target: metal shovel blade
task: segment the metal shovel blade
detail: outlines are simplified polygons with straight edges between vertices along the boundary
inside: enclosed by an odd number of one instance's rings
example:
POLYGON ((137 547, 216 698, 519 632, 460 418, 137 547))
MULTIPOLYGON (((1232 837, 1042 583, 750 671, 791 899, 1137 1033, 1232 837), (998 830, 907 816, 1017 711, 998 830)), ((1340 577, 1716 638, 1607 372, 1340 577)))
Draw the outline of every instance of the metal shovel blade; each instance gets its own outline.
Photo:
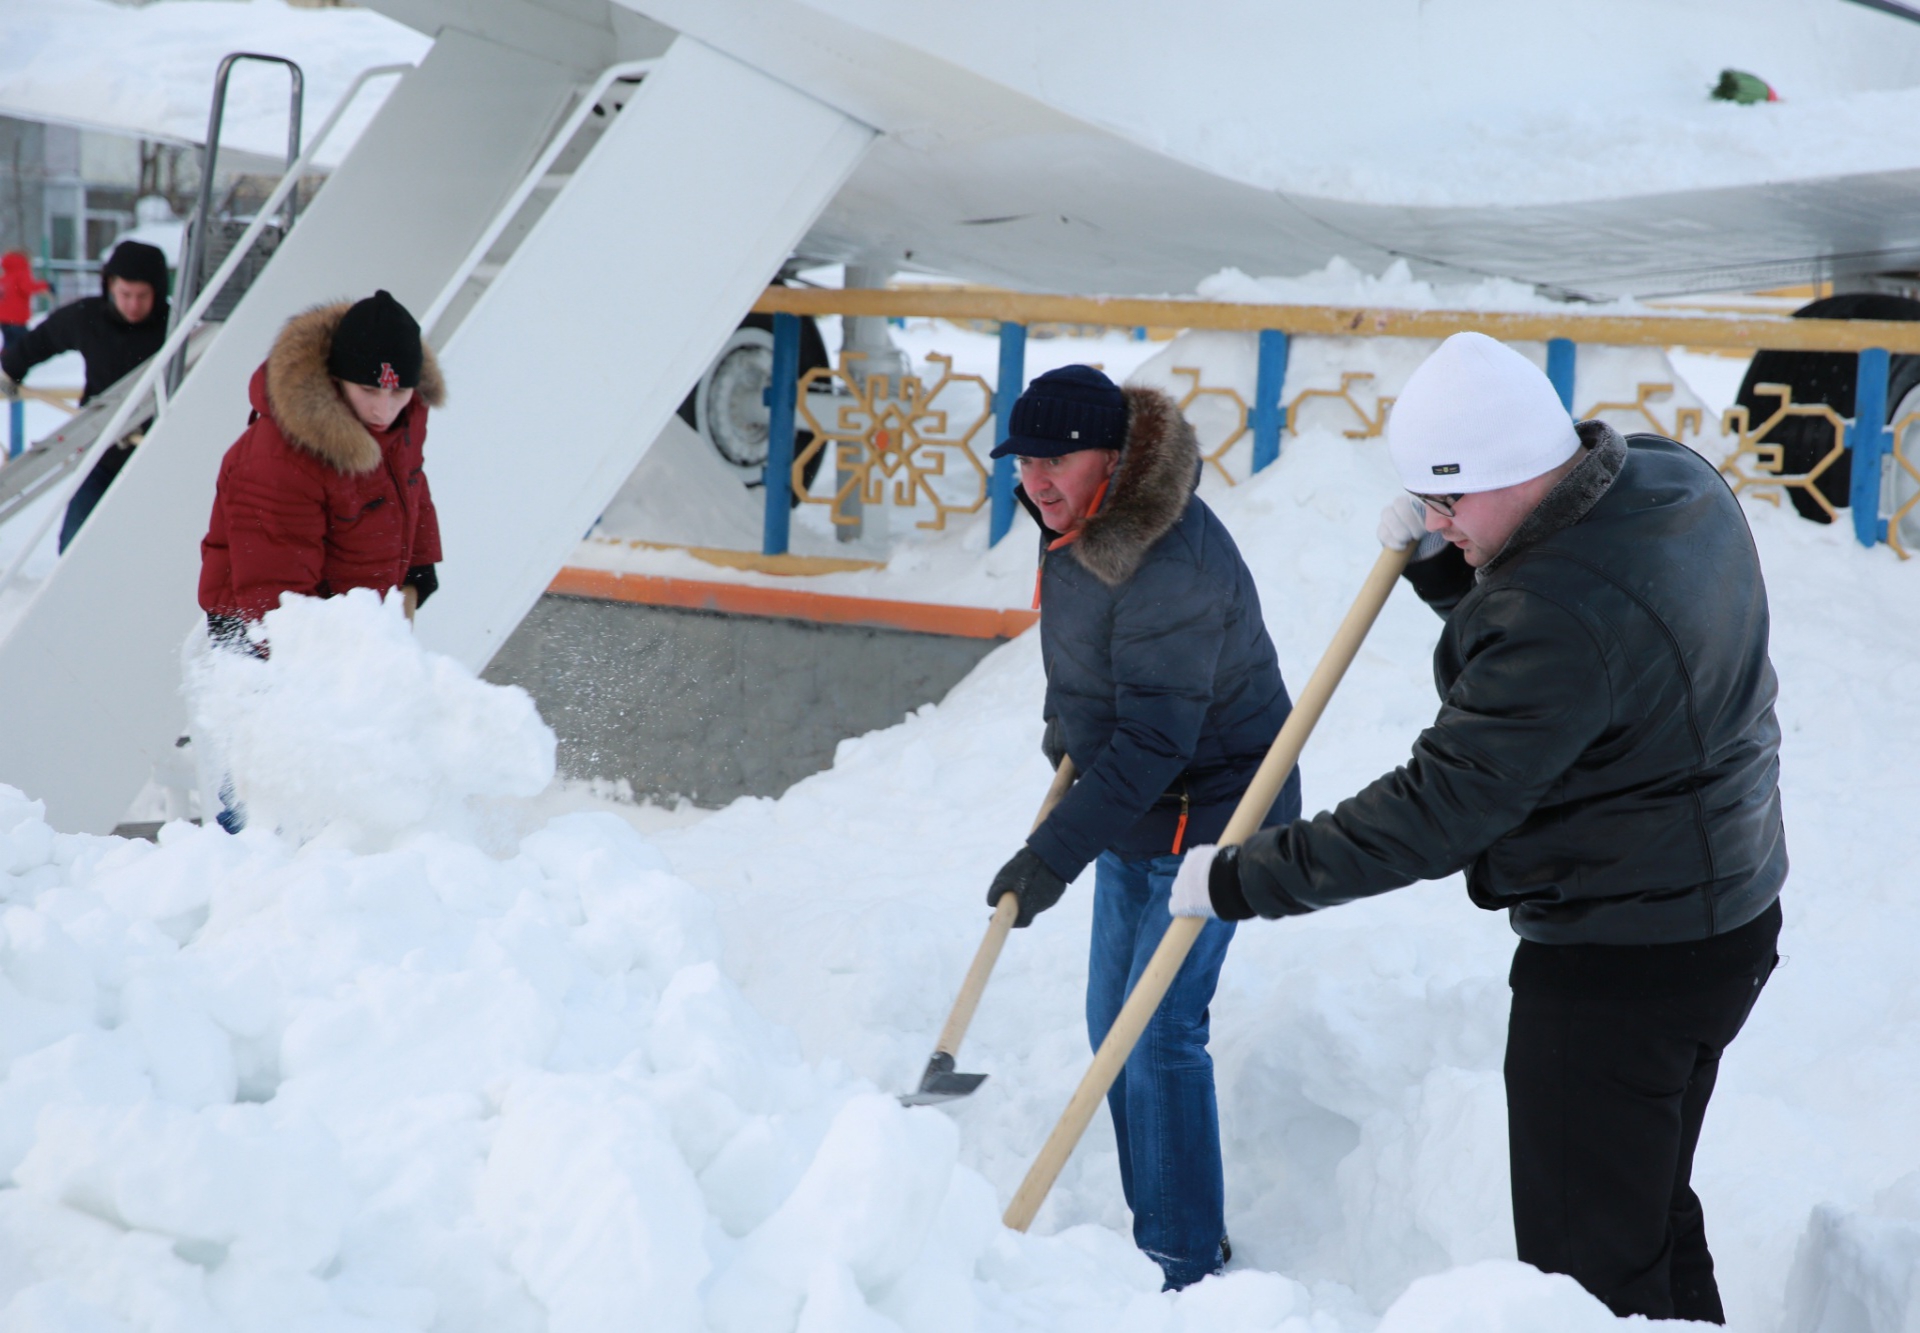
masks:
POLYGON ((954 1069, 954 1057, 943 1051, 936 1051, 929 1060, 919 1086, 914 1092, 899 1096, 902 1105, 913 1106, 934 1105, 966 1097, 974 1092, 987 1078, 987 1074, 957 1073, 954 1069))

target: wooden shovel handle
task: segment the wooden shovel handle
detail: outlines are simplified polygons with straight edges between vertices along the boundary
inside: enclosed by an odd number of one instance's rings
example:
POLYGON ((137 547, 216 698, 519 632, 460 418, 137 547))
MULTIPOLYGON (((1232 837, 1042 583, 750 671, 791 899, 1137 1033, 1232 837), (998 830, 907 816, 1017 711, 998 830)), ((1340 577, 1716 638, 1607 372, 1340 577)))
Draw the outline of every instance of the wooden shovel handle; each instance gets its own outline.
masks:
MULTIPOLYGON (((988 928, 964 980, 955 1004, 935 1046, 935 1051, 956 1056, 998 957, 1018 912, 1017 895, 1007 892, 997 903, 988 928)), ((1063 757, 1032 827, 1036 830, 1052 812, 1075 780, 1075 771, 1071 757, 1063 757)))
MULTIPOLYGON (((1009 1205, 1003 1219, 1006 1227, 1026 1232, 1096 1110, 1120 1072, 1205 924, 1203 917, 1175 917, 1170 924, 1064 1112, 1009 1205)), ((1259 828, 1297 761, 1307 739, 1407 563, 1411 548, 1383 550, 1356 600, 1290 712, 1221 837, 1219 846, 1237 845, 1259 828)))

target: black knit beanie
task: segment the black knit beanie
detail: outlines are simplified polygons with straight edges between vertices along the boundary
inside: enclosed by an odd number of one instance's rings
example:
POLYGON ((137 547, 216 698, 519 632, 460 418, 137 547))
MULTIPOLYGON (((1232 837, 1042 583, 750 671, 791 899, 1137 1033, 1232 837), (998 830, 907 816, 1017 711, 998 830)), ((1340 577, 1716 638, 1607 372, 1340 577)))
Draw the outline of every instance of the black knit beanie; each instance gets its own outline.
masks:
POLYGON ((420 327, 407 310, 384 289, 350 306, 334 332, 326 368, 331 376, 346 382, 378 388, 415 388, 419 384, 423 361, 420 327))
POLYGON ((101 268, 102 293, 107 293, 110 279, 117 278, 127 281, 148 283, 153 289, 156 301, 164 300, 169 294, 169 272, 164 252, 152 245, 135 241, 123 241, 117 245, 101 268))

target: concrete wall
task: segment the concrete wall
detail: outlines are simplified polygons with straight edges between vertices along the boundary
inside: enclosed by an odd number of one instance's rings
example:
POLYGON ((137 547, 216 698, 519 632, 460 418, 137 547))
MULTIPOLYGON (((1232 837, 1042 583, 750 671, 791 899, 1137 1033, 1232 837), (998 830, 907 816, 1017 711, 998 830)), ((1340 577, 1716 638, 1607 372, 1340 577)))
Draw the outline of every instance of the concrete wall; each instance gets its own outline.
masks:
POLYGON ((485 670, 486 679, 526 687, 560 737, 560 768, 565 777, 627 779, 637 796, 684 797, 715 807, 744 794, 776 796, 801 778, 830 766, 838 741, 899 722, 908 711, 942 698, 998 641, 654 607, 549 595, 542 598, 485 670))

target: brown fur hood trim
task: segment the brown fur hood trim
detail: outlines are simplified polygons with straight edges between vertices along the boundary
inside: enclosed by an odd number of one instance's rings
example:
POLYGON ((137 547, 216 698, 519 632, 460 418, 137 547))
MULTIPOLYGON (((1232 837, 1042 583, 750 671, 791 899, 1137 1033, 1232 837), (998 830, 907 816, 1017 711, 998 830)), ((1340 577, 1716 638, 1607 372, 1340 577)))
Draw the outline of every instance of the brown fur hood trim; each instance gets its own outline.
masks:
MULTIPOLYGON (((327 361, 335 331, 352 302, 339 302, 315 307, 291 318, 276 339, 267 361, 266 392, 273 419, 286 440, 346 474, 365 474, 381 464, 381 448, 344 401, 327 372, 327 361)), ((445 401, 445 384, 431 347, 423 347, 423 362, 416 398, 433 409, 445 401)))
POLYGON ((1070 549, 1082 565, 1109 587, 1116 587, 1131 578, 1152 546, 1178 523, 1197 484, 1200 458, 1195 432, 1168 395, 1152 388, 1125 387, 1128 421, 1126 444, 1106 498, 1098 512, 1086 521, 1070 549))

